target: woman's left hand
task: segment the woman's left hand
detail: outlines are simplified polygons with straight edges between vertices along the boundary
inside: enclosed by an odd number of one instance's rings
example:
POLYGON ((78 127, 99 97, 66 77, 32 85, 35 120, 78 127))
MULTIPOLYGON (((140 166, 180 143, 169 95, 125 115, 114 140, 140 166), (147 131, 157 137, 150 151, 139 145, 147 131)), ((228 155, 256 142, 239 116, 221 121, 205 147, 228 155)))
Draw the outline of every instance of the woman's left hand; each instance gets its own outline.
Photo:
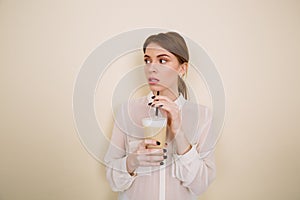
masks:
POLYGON ((174 138, 176 143, 177 149, 177 153, 181 155, 184 154, 190 150, 192 146, 186 138, 181 128, 182 119, 181 112, 181 111, 177 104, 167 97, 165 96, 156 96, 153 101, 151 105, 151 106, 159 108, 163 115, 167 117, 170 124, 169 125, 169 133, 172 135, 168 136, 173 139, 174 138))
POLYGON ((181 111, 176 103, 172 101, 172 100, 165 96, 155 96, 154 100, 151 105, 151 106, 156 107, 158 107, 164 116, 168 118, 170 131, 173 137, 174 136, 179 132, 179 131, 181 127, 181 111))

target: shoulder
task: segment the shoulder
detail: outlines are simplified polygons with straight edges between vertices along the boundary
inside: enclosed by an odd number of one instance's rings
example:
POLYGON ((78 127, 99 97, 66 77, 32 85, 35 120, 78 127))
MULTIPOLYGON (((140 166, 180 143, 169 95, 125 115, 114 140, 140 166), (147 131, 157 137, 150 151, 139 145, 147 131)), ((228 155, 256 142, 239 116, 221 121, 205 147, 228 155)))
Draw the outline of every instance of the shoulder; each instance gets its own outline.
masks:
POLYGON ((182 128, 187 138, 190 142, 191 144, 195 144, 199 142, 200 138, 207 132, 205 130, 210 126, 212 118, 212 114, 211 109, 207 106, 187 101, 186 102, 182 108, 182 128))
POLYGON ((211 108, 205 105, 200 104, 188 101, 187 100, 182 108, 182 111, 183 115, 189 115, 193 116, 197 119, 203 121, 211 120, 212 115, 212 111, 211 108))

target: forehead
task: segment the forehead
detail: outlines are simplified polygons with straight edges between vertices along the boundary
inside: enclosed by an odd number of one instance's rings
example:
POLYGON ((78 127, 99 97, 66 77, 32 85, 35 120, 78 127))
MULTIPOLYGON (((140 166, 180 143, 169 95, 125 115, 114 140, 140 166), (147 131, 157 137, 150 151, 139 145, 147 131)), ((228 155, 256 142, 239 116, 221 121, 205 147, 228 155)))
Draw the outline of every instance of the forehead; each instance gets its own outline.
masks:
POLYGON ((170 52, 163 48, 159 45, 155 43, 150 43, 147 47, 145 51, 145 54, 160 54, 164 53, 162 54, 173 55, 170 52))

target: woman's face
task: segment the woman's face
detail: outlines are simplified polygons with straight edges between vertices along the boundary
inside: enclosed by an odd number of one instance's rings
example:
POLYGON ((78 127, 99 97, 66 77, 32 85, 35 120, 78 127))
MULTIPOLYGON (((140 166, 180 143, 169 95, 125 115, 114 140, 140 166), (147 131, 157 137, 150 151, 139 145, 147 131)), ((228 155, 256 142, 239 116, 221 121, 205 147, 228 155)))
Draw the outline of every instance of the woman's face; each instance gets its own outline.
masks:
POLYGON ((144 57, 145 65, 144 69, 146 77, 150 90, 155 91, 160 91, 163 93, 167 91, 171 92, 177 96, 178 94, 178 75, 184 75, 186 68, 186 63, 180 64, 176 56, 171 53, 157 44, 155 43, 150 43, 147 47, 145 51, 144 57))

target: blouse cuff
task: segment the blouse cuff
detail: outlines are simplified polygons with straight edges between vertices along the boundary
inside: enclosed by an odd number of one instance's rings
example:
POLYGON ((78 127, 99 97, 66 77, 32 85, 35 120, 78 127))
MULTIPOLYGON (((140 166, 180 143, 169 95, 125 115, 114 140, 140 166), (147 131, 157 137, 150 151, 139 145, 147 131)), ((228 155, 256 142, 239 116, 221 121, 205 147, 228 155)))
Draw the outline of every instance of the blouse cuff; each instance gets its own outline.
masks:
POLYGON ((193 145, 191 149, 187 152, 185 154, 181 155, 175 153, 173 156, 174 156, 175 161, 180 160, 181 163, 189 163, 193 161, 196 157, 199 157, 199 155, 196 149, 196 145, 193 145))
POLYGON ((175 164, 174 174, 176 178, 177 178, 181 181, 182 181, 184 186, 189 186, 187 185, 191 184, 195 177, 198 172, 201 162, 200 162, 198 153, 196 149, 196 145, 193 145, 191 149, 186 153, 182 155, 174 154, 174 157, 173 157, 175 164))
POLYGON ((127 156, 123 158, 122 157, 121 166, 121 171, 124 172, 124 178, 128 179, 132 179, 133 182, 134 178, 135 180, 136 174, 135 172, 129 173, 127 170, 127 163, 126 165, 127 160, 127 156))

